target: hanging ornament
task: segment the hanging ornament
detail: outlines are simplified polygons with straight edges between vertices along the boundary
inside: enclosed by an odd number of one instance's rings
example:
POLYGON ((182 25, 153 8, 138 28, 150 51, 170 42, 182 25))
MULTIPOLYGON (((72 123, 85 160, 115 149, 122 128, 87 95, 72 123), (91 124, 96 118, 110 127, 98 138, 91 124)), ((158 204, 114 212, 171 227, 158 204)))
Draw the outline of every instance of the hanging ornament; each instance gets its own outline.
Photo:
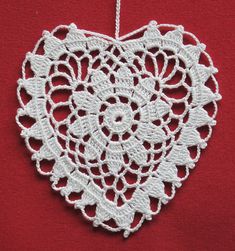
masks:
POLYGON ((190 171, 199 159, 201 150, 205 148, 216 123, 215 118, 217 111, 216 103, 221 97, 218 90, 218 85, 214 75, 217 71, 210 57, 205 51, 205 46, 192 34, 184 30, 183 26, 158 24, 154 21, 124 36, 119 37, 120 10, 120 1, 117 1, 116 26, 115 38, 101 34, 80 29, 74 24, 68 26, 60 25, 51 32, 45 31, 32 52, 27 53, 22 68, 22 77, 18 82, 17 94, 21 108, 17 112, 16 120, 21 129, 21 135, 24 139, 39 172, 50 177, 53 189, 59 191, 68 203, 73 204, 75 209, 80 209, 85 217, 93 222, 93 226, 101 226, 111 231, 124 231, 125 237, 140 228, 145 219, 150 221, 153 216, 159 213, 163 204, 167 204, 174 196, 176 190, 188 176, 190 171), (52 164, 51 171, 45 171, 42 164, 49 160, 52 164), (32 123, 26 126, 22 121, 22 117, 27 117, 32 123), (23 95, 25 91, 30 96, 30 100, 24 101, 23 95), (134 226, 136 214, 141 215, 139 222, 134 226), (41 142, 37 150, 31 140, 41 142), (93 206, 93 216, 88 213, 87 208, 93 206), (67 181, 61 187, 61 180, 67 181), (63 38, 57 34, 64 34, 63 38), (187 39, 191 43, 184 43, 187 39))

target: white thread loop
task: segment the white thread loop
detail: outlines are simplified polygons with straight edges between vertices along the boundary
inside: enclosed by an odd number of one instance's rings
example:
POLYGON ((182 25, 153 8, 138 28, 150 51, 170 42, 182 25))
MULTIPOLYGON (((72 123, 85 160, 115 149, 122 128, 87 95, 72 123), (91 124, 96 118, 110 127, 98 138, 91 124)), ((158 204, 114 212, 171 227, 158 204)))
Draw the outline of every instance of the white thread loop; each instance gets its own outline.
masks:
POLYGON ((118 39, 119 39, 120 25, 120 12, 121 4, 121 0, 116 0, 116 12, 115 27, 115 38, 118 39))

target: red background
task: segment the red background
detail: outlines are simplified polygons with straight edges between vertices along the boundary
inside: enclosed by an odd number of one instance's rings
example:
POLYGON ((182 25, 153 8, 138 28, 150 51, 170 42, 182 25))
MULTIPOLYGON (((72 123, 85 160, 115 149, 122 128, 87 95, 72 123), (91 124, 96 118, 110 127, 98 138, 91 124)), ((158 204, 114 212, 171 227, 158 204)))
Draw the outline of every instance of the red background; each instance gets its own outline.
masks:
POLYGON ((1 59, 0 72, 1 79, 0 104, 1 117, 0 128, 0 159, 1 163, 0 180, 0 250, 51 250, 80 250, 183 250, 235 250, 235 202, 234 198, 235 162, 234 153, 235 127, 234 41, 235 5, 233 0, 197 0, 170 0, 158 1, 150 0, 140 1, 122 0, 121 23, 121 34, 125 34, 147 23, 152 19, 156 19, 160 23, 171 23, 184 25, 185 29, 197 35, 203 43, 207 44, 207 50, 214 60, 215 65, 219 70, 217 77, 223 98, 219 105, 218 122, 212 137, 197 166, 171 203, 163 209, 160 215, 154 218, 152 222, 147 223, 136 233, 127 239, 123 239, 122 235, 109 233, 99 228, 95 229, 83 219, 81 213, 70 208, 59 195, 51 190, 49 181, 37 173, 21 138, 14 119, 18 103, 16 97, 16 81, 20 76, 20 68, 26 52, 32 50, 36 42, 44 29, 50 30, 60 24, 67 24, 74 22, 82 28, 110 35, 114 35, 115 1, 88 0, 58 1, 49 0, 45 1, 31 0, 0 0, 0 25, 1 31, 0 54, 1 59))

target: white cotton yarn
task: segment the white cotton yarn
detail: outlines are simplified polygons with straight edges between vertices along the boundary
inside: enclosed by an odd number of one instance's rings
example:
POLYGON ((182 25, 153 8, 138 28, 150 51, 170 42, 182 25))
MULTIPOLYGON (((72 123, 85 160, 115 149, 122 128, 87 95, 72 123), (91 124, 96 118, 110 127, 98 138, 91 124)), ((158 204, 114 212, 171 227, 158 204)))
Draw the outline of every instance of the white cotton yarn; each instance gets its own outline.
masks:
POLYGON ((33 51, 27 54, 22 66, 22 77, 18 82, 17 96, 21 105, 17 112, 16 120, 21 129, 21 135, 25 140, 27 148, 32 152, 32 159, 36 161, 37 170, 42 174, 50 176, 53 189, 58 190, 68 203, 74 204, 74 208, 80 209, 85 217, 93 222, 93 226, 101 226, 111 231, 124 231, 124 237, 139 229, 145 219, 151 220, 152 216, 159 213, 162 205, 167 203, 174 197, 176 188, 188 177, 190 169, 194 167, 200 156, 201 149, 206 147, 216 121, 217 106, 216 102, 221 98, 214 75, 217 71, 210 57, 205 51, 205 46, 192 34, 184 31, 183 26, 169 25, 159 25, 154 20, 147 25, 122 37, 116 39, 100 34, 79 29, 73 24, 66 26, 59 26, 51 32, 45 31, 33 51), (61 120, 55 119, 55 110, 67 107, 70 111, 67 117, 61 120), (53 96, 57 91, 70 93, 66 101, 54 101, 53 96), (46 172, 41 169, 42 160, 54 160, 52 171, 46 172), (35 123, 28 128, 21 123, 21 116, 33 117, 35 123), (30 143, 31 138, 43 141, 39 150, 35 150, 30 143), (96 205, 95 216, 89 216, 86 212, 87 205, 96 205), (31 96, 30 102, 24 103, 22 97, 22 88, 31 96), (82 193, 80 200, 70 200, 70 193, 82 193), (136 226, 132 225, 136 212, 143 216, 136 226), (151 209, 150 197, 157 199, 156 211, 151 209), (61 178, 67 178, 67 184, 63 187, 56 187, 61 178), (55 35, 62 29, 66 34, 64 39, 59 38, 55 35), (200 132, 201 127, 207 127, 207 135, 203 138, 200 132), (171 185, 171 195, 167 194, 165 190, 166 183, 171 185), (179 177, 178 168, 185 169, 185 177, 179 177), (213 113, 207 111, 207 104, 212 104, 214 108, 213 113), (196 150, 196 156, 192 157, 189 151, 193 146, 196 150), (193 43, 185 44, 184 36, 190 37, 193 43), (26 70, 28 63, 33 75, 27 76, 26 70), (115 228, 107 223, 111 218, 116 222, 115 228), (203 56, 208 60, 208 66, 199 60, 203 56), (129 190, 134 190, 131 197, 126 196, 129 190), (214 84, 213 88, 207 84, 209 80, 214 84), (112 200, 107 194, 111 191, 113 195, 112 200), (59 84, 55 80, 59 78, 63 81, 59 84), (177 105, 181 107, 181 113, 176 109, 177 105), (139 36, 131 39, 131 35, 139 36), (174 95, 181 92, 182 96, 174 95), (37 52, 43 47, 43 52, 37 52), (66 131, 61 132, 62 126, 66 131), (176 120, 176 127, 172 129, 176 120), (84 74, 83 67, 87 68, 84 74))

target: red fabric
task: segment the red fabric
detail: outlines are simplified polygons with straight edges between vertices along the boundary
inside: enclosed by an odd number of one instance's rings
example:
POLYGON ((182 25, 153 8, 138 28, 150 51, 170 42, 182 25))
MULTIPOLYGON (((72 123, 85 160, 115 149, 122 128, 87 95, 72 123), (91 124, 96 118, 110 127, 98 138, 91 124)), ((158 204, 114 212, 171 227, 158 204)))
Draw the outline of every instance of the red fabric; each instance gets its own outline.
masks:
POLYGON ((152 19, 156 19, 160 23, 171 23, 184 25, 186 30, 190 31, 197 35, 201 41, 207 44, 207 49, 214 60, 215 66, 219 68, 218 80, 223 98, 219 105, 218 122, 208 146, 190 177, 176 195, 175 199, 169 203, 153 221, 147 223, 136 233, 126 240, 119 234, 112 234, 99 228, 95 229, 83 219, 81 213, 70 208, 59 195, 51 190, 50 183, 46 177, 42 177, 37 173, 21 138, 14 119, 18 105, 16 97, 16 81, 20 76, 20 68, 26 52, 31 50, 44 29, 50 30, 60 24, 67 24, 74 22, 82 28, 110 35, 114 35, 115 1, 59 0, 35 1, 27 0, 0 0, 0 27, 1 32, 0 53, 1 60, 0 73, 1 79, 0 104, 1 110, 0 137, 0 251, 17 250, 21 251, 30 250, 80 250, 151 250, 214 250, 234 250, 235 242, 235 202, 234 197, 235 181, 234 156, 235 124, 234 43, 235 36, 234 29, 235 22, 234 17, 235 2, 231 0, 207 0, 191 1, 187 0, 141 1, 122 1, 121 22, 121 35, 148 23, 152 19))

